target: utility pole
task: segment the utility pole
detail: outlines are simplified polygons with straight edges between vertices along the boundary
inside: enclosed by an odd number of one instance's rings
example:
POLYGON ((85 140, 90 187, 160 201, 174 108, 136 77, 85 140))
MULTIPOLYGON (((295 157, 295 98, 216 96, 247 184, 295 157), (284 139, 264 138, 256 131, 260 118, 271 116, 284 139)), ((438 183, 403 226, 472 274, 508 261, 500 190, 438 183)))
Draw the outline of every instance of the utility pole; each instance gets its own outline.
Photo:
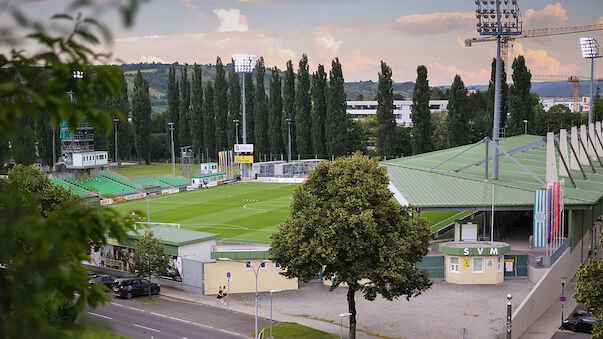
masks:
POLYGON ((288 118, 286 120, 288 124, 288 162, 291 163, 291 125, 292 119, 288 118))
POLYGON ((120 165, 120 162, 118 154, 118 135, 117 137, 118 130, 118 126, 119 118, 114 118, 115 136, 115 161, 117 162, 117 166, 119 169, 120 165))
POLYGON ((175 177, 175 159, 174 140, 173 132, 174 130, 174 122, 169 122, 168 125, 170 126, 171 138, 171 142, 172 160, 172 176, 175 177))

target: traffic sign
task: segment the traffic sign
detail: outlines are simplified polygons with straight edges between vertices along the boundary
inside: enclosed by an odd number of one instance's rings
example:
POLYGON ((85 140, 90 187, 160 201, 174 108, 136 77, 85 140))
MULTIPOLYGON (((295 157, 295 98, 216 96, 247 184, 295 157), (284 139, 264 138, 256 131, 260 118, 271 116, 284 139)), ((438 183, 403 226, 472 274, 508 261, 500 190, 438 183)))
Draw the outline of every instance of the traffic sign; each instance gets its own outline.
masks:
POLYGON ((227 282, 230 283, 230 278, 227 278, 227 282))
POLYGON ((560 299, 561 302, 565 302, 566 300, 567 299, 563 296, 561 296, 560 299))
POLYGON ((230 278, 231 277, 231 273, 229 272, 227 272, 226 276, 227 274, 227 278, 230 278))

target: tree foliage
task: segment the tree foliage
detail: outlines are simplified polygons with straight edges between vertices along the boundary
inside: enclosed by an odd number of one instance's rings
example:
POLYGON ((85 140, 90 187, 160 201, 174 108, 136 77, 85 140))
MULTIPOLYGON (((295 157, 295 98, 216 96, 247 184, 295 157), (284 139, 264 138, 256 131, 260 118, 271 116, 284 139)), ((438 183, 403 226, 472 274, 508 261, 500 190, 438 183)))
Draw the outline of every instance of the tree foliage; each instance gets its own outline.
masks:
POLYGON ((290 59, 287 63, 284 77, 283 90, 283 116, 281 125, 282 127, 283 144, 288 145, 289 131, 288 132, 289 124, 287 119, 291 119, 290 129, 290 133, 292 148, 291 150, 292 154, 296 154, 296 129, 294 118, 295 120, 295 75, 293 69, 292 61, 290 59))
POLYGON ((231 68, 228 75, 228 117, 227 122, 228 126, 228 144, 229 148, 236 143, 239 143, 241 137, 239 131, 239 141, 236 140, 237 133, 236 126, 234 120, 239 120, 239 129, 242 121, 241 118, 241 88, 239 79, 239 75, 234 71, 234 68, 231 68))
POLYGON ((202 71, 200 65, 195 64, 193 69, 192 80, 191 120, 191 134, 194 154, 199 155, 204 151, 204 126, 203 103, 202 71))
MULTIPOLYGON (((167 96, 169 122, 174 122, 174 132, 173 130, 175 147, 177 149, 179 144, 180 116, 180 95, 178 83, 176 79, 176 71, 174 65, 170 65, 168 71, 167 96)), ((168 139, 168 143, 170 143, 172 139, 168 139)))
POLYGON ((254 133, 255 141, 254 150, 257 155, 269 153, 270 149, 270 144, 268 136, 268 107, 267 98, 264 85, 265 67, 263 56, 257 60, 255 68, 256 76, 255 106, 254 107, 254 133))
MULTIPOLYGON (((217 56, 216 65, 216 76, 214 86, 214 96, 215 132, 215 145, 217 151, 223 151, 228 149, 228 142, 227 129, 228 125, 227 121, 228 111, 228 85, 226 81, 226 77, 224 67, 220 58, 217 56)), ((212 156, 216 156, 216 154, 212 154, 212 156)))
POLYGON ((325 125, 327 106, 326 98, 327 84, 327 75, 322 64, 319 64, 317 70, 313 75, 312 80, 312 87, 311 91, 313 104, 313 109, 311 115, 312 147, 313 145, 314 154, 321 156, 326 155, 325 132, 325 125))
POLYGON ((205 87, 203 107, 203 127, 204 129, 203 134, 205 150, 204 148, 201 153, 206 152, 207 157, 207 161, 217 158, 216 148, 215 125, 214 102, 214 90, 213 86, 211 82, 207 82, 205 87))
POLYGON ((188 146, 192 144, 191 133, 190 99, 191 95, 191 91, 190 82, 188 79, 188 65, 181 66, 180 96, 179 113, 179 131, 178 138, 180 146, 188 146))
POLYGON ((247 126, 243 125, 243 121, 241 121, 242 130, 246 128, 247 136, 247 143, 251 144, 255 144, 255 135, 254 131, 255 127, 255 116, 254 112, 255 100, 255 88, 253 82, 252 73, 245 73, 244 78, 245 93, 246 109, 246 125, 247 126))
MULTIPOLYGON (((167 256, 164 253, 164 245, 159 239, 154 237, 153 231, 149 230, 145 230, 145 232, 136 242, 136 250, 133 258, 137 272, 137 275, 143 277, 147 277, 150 283, 152 276, 160 277, 158 276, 165 271, 168 260, 167 256)), ((151 298, 151 289, 149 285, 149 298, 151 298)))
POLYGON ((310 94, 310 83, 308 59, 306 54, 303 55, 299 62, 298 71, 298 82, 295 94, 295 113, 296 139, 297 153, 303 156, 308 156, 313 153, 311 135, 311 125, 310 116, 312 105, 310 94))
POLYGON ((132 100, 132 108, 136 150, 139 158, 147 164, 150 164, 150 141, 148 137, 151 132, 151 107, 149 95, 149 83, 142 77, 142 73, 138 70, 134 83, 134 94, 132 100))
POLYGON ((419 217, 411 218, 409 207, 403 207, 393 200, 393 195, 388 189, 389 180, 385 167, 379 166, 377 159, 370 159, 356 152, 353 156, 336 159, 333 163, 323 162, 309 176, 307 183, 298 187, 294 193, 291 208, 291 214, 272 237, 273 241, 269 257, 280 264, 284 269, 283 275, 290 278, 295 277, 304 282, 310 281, 322 268, 324 278, 332 281, 331 291, 343 284, 348 284, 348 303, 350 316, 350 338, 354 338, 356 325, 355 292, 361 292, 365 298, 372 301, 378 294, 389 301, 402 296, 408 299, 429 288, 430 282, 426 273, 418 270, 415 265, 428 252, 429 232, 426 220, 419 217))
POLYGON ((393 157, 398 154, 398 142, 396 134, 396 124, 394 112, 392 78, 392 70, 385 62, 381 61, 381 70, 378 74, 379 81, 378 85, 377 102, 377 142, 376 146, 378 155, 382 157, 393 157))
POLYGON ((349 115, 346 110, 347 102, 344 86, 344 80, 341 63, 337 57, 332 62, 332 67, 329 73, 329 86, 327 90, 327 110, 325 126, 325 133, 326 149, 329 155, 339 156, 347 154, 350 150, 354 150, 355 145, 355 141, 349 139, 353 136, 359 135, 350 133, 353 128, 353 124, 349 115))
POLYGON ((411 110, 411 119, 413 123, 412 135, 413 137, 413 151, 415 154, 428 152, 433 149, 433 143, 432 139, 433 127, 431 120, 431 113, 429 107, 430 90, 427 78, 427 68, 422 65, 417 67, 417 76, 413 96, 413 102, 411 110))
MULTIPOLYGON (((507 114, 509 111, 508 107, 509 99, 509 87, 507 83, 507 75, 504 61, 501 59, 501 107, 499 120, 500 124, 500 128, 504 128, 507 123, 507 114)), ((487 111, 489 115, 493 117, 494 111, 495 90, 496 70, 496 58, 493 58, 491 66, 491 76, 487 92, 487 111)), ((492 122, 489 127, 492 128, 492 122)))
POLYGON ((282 110, 283 106, 281 92, 281 80, 276 67, 272 68, 272 76, 270 81, 269 98, 269 106, 268 133, 270 144, 270 153, 276 155, 284 153, 283 139, 281 134, 282 110))
POLYGON ((454 147, 464 145, 470 143, 470 131, 468 123, 468 106, 467 91, 460 76, 456 75, 450 88, 449 95, 447 124, 448 136, 448 147, 454 147))
MULTIPOLYGON (((577 291, 574 297, 578 303, 585 305, 587 308, 592 309, 597 321, 592 333, 594 338, 599 339, 603 338, 603 260, 595 257, 596 258, 589 258, 588 262, 581 265, 577 275, 577 283, 576 287, 577 291)), ((599 245, 603 245, 603 232, 602 230, 599 240, 599 245)))
MULTIPOLYGON (((518 135, 524 133, 524 125, 523 120, 528 120, 528 122, 534 122, 534 107, 537 102, 531 94, 531 74, 526 66, 524 57, 521 55, 514 59, 512 66, 513 72, 513 85, 511 85, 509 93, 509 98, 510 121, 507 123, 509 135, 518 135)), ((532 131, 533 124, 528 124, 529 131, 532 131)))

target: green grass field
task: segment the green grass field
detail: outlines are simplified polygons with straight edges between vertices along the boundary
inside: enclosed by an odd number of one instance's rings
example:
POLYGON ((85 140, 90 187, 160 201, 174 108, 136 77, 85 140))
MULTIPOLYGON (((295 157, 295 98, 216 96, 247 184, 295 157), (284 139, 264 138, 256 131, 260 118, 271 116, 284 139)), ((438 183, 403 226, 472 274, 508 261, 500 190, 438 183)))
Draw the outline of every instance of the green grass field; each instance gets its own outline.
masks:
MULTIPOLYGON (((289 209, 292 193, 298 184, 256 183, 239 183, 228 185, 218 186, 211 189, 205 189, 152 198, 150 200, 151 222, 172 223, 180 224, 184 228, 218 234, 223 238, 247 240, 270 241, 269 236, 276 231, 278 227, 290 213, 289 209)), ((423 212, 422 216, 428 219, 431 228, 433 232, 472 212, 452 212, 423 212)), ((146 213, 147 208, 145 199, 115 205, 111 207, 120 212, 126 213, 132 210, 137 210, 146 213)))
MULTIPOLYGON (((284 338, 307 339, 325 339, 336 338, 338 337, 329 333, 305 326, 295 323, 286 322, 288 323, 283 323, 273 326, 272 333, 274 338, 284 338)), ((268 337, 270 335, 269 328, 265 328, 264 333, 265 337, 268 337)), ((255 335, 252 332, 251 336, 255 335)))
MULTIPOLYGON (((171 163, 153 163, 149 165, 141 165, 127 166, 119 168, 111 169, 114 171, 122 175, 130 178, 134 177, 149 176, 157 177, 158 176, 172 176, 172 167, 171 163)), ((176 163, 176 176, 180 175, 180 165, 176 163)))

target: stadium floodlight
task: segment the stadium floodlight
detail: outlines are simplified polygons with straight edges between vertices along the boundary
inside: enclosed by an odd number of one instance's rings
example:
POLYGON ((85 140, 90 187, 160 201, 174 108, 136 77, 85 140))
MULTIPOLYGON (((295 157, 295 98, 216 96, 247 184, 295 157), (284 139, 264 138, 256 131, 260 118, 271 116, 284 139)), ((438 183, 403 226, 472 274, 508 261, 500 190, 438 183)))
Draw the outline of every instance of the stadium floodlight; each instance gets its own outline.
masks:
POLYGON ((253 63, 255 59, 255 55, 251 54, 233 54, 232 59, 233 63, 235 72, 240 73, 251 73, 253 70, 253 63))
POLYGON ((593 123, 593 98, 594 76, 594 59, 602 56, 599 53, 599 47, 598 43, 594 38, 590 37, 581 37, 580 40, 581 49, 583 58, 587 59, 591 59, 591 83, 590 90, 589 119, 589 123, 593 123))
POLYGON ((84 72, 82 71, 77 70, 73 71, 73 78, 76 79, 83 79, 84 75, 84 72))

